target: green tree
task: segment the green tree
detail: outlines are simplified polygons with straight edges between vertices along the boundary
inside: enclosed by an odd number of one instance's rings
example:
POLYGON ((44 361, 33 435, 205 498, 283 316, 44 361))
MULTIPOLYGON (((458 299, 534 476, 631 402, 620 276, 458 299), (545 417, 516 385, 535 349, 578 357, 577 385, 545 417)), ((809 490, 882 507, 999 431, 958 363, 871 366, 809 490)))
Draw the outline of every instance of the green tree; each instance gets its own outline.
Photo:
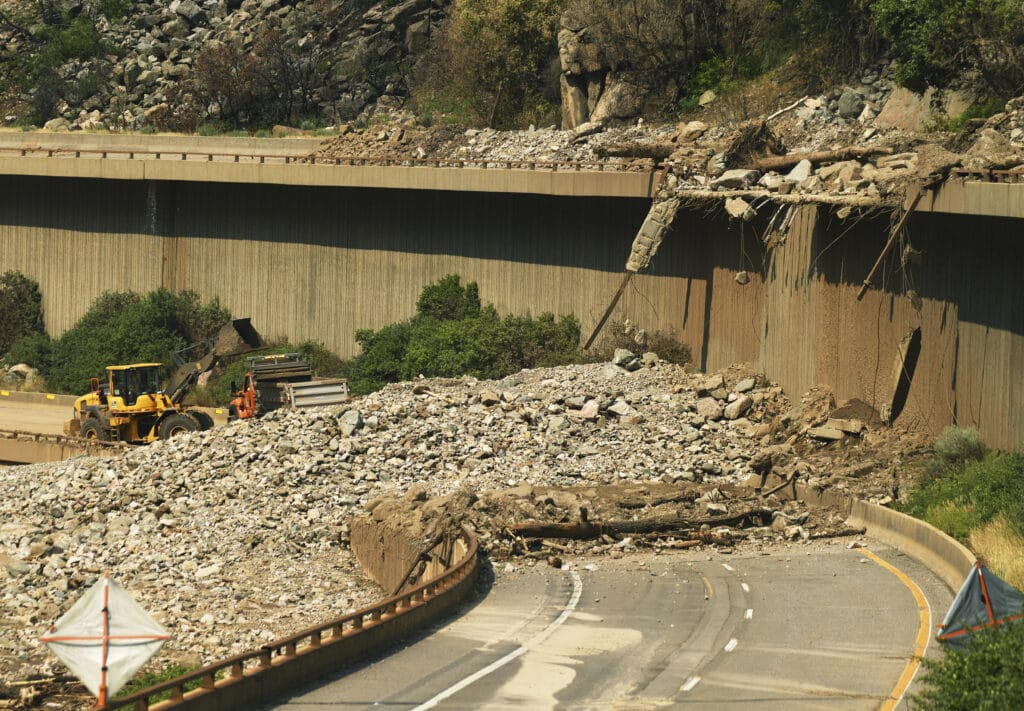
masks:
POLYGON ((131 292, 106 292, 96 299, 81 320, 53 343, 51 368, 43 374, 49 384, 62 392, 79 393, 87 387, 90 378, 100 376, 108 365, 142 362, 172 363, 174 351, 209 336, 231 317, 215 300, 203 305, 194 293, 175 294, 161 288, 144 296, 131 292))
POLYGON ((943 87, 964 70, 976 70, 988 91, 1001 96, 1016 95, 1024 85, 1024 13, 1018 0, 876 0, 870 8, 880 28, 891 41, 894 53, 901 63, 896 76, 898 80, 913 88, 921 89, 926 85, 943 87))
POLYGON ((8 271, 0 276, 0 355, 7 353, 15 342, 25 334, 44 334, 44 326, 42 308, 42 296, 37 282, 17 271, 8 271))
POLYGON ((436 94, 441 96, 440 102, 466 106, 466 118, 493 127, 509 127, 537 118, 538 113, 543 113, 547 69, 557 56, 557 23, 564 0, 454 0, 449 10, 450 14, 441 35, 425 90, 420 95, 436 94))
POLYGON ((543 314, 535 319, 527 315, 500 317, 493 305, 480 303, 478 285, 474 281, 463 285, 457 275, 449 275, 423 289, 417 303, 417 314, 407 321, 387 326, 377 331, 361 330, 355 335, 362 351, 346 365, 345 371, 352 393, 363 394, 377 390, 389 383, 419 377, 455 377, 466 375, 490 379, 503 377, 524 368, 559 365, 576 361, 580 334, 580 325, 572 315, 557 319, 551 314, 543 314))

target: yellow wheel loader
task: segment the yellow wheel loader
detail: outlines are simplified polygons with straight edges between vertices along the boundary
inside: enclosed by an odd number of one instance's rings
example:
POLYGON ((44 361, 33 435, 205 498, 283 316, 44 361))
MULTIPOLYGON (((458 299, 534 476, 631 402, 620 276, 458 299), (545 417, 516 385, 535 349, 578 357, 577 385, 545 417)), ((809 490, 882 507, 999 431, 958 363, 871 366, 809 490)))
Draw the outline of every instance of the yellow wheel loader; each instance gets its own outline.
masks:
POLYGON ((218 358, 254 350, 264 345, 248 319, 237 319, 225 325, 214 338, 195 344, 175 353, 176 369, 166 389, 162 388, 163 363, 143 363, 107 366, 104 383, 98 378, 92 379, 89 393, 77 399, 74 405, 74 417, 65 424, 65 434, 106 441, 122 441, 141 444, 172 437, 182 433, 208 429, 214 424, 205 412, 183 408, 182 401, 201 374, 211 369, 218 358))

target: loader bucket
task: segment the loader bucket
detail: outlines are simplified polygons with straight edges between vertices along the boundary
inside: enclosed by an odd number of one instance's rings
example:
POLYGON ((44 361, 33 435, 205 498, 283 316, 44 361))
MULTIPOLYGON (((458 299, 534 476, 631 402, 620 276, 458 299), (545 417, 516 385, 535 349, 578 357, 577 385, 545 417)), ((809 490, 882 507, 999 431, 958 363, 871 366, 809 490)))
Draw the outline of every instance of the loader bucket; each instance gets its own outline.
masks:
POLYGON ((223 326, 213 339, 213 345, 211 352, 220 357, 236 355, 258 349, 265 345, 260 336, 252 325, 249 318, 242 318, 233 320, 223 326))

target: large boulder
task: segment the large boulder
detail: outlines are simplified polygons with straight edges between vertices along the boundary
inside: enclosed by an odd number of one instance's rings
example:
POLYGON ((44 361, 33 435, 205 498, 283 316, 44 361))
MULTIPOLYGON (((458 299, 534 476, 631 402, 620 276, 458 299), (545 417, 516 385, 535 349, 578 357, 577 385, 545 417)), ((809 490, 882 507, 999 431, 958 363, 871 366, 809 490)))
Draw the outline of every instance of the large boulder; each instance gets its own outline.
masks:
POLYGON ((592 122, 606 122, 612 119, 628 119, 636 117, 640 112, 643 100, 643 92, 641 88, 622 77, 613 73, 609 72, 606 81, 605 88, 589 118, 592 122))

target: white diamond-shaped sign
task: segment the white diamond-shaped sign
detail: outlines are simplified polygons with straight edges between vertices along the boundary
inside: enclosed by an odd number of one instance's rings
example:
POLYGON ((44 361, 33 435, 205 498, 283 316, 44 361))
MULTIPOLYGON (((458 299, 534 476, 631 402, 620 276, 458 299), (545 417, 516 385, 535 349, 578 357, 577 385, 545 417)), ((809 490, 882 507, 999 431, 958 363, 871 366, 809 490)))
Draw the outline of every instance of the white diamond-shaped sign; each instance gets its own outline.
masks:
POLYGON ((105 573, 40 640, 69 668, 98 699, 101 704, 120 690, 169 637, 165 630, 115 581, 105 573))

